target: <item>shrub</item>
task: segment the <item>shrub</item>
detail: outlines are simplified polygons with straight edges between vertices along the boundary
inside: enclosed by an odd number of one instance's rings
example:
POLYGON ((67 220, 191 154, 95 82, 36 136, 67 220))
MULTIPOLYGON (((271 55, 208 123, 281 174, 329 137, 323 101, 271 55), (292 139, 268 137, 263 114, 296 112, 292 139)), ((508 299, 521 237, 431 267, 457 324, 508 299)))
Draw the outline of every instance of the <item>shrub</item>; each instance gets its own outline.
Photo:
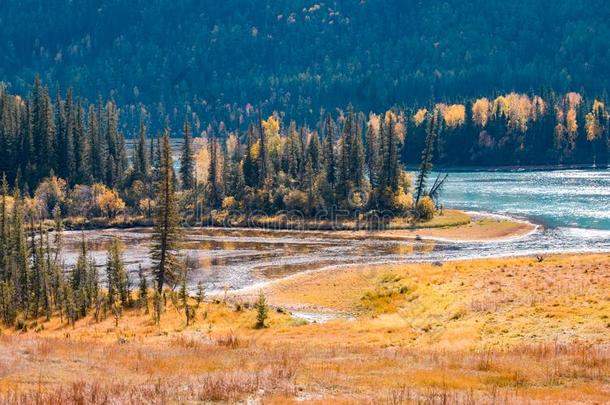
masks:
POLYGON ((93 196, 93 190, 91 186, 77 184, 69 193, 67 202, 68 208, 68 213, 73 216, 79 216, 86 217, 92 214, 94 210, 95 200, 93 196))
POLYGON ((222 204, 222 209, 231 212, 237 209, 239 205, 235 198, 232 196, 228 196, 223 199, 222 204))
POLYGON ((125 204, 123 200, 119 197, 118 193, 114 190, 105 190, 105 192, 97 196, 96 201, 99 209, 106 214, 108 218, 113 218, 120 212, 125 208, 125 204))
POLYGON ((55 176, 47 177, 40 183, 35 192, 35 198, 38 200, 43 211, 43 216, 48 217, 52 211, 57 205, 61 208, 66 208, 62 206, 65 202, 67 189, 67 185, 66 181, 55 176))
POLYGON ((404 213, 411 209, 413 205, 413 199, 412 194, 406 193, 401 187, 398 192, 393 196, 392 203, 393 209, 398 211, 404 213))
POLYGON ((265 328, 265 321, 268 315, 268 308, 266 302, 266 298, 262 290, 259 295, 258 299, 255 305, 257 312, 257 320, 255 326, 258 329, 265 328))
POLYGON ((292 210, 301 212, 305 212, 308 208, 309 203, 307 194, 305 192, 298 190, 291 190, 284 196, 283 200, 284 204, 288 210, 292 210))
POLYGON ((435 207, 433 200, 428 196, 424 196, 419 202, 417 206, 417 213, 419 218, 423 220, 430 220, 434 217, 435 207))

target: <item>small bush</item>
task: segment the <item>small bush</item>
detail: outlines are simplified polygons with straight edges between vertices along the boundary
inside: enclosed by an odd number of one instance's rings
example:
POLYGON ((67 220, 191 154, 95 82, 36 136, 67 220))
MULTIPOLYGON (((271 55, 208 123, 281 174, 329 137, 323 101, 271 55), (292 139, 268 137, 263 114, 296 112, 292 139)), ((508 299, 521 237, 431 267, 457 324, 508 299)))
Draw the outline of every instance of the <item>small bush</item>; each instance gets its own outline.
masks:
POLYGON ((268 314, 268 308, 266 302, 266 298, 263 292, 261 291, 258 299, 255 305, 257 312, 257 320, 254 328, 260 329, 266 327, 265 322, 267 318, 268 314))
POLYGON ((417 207, 417 212, 419 219, 424 220, 431 220, 434 216, 435 210, 435 206, 433 200, 429 196, 425 196, 418 202, 417 207))

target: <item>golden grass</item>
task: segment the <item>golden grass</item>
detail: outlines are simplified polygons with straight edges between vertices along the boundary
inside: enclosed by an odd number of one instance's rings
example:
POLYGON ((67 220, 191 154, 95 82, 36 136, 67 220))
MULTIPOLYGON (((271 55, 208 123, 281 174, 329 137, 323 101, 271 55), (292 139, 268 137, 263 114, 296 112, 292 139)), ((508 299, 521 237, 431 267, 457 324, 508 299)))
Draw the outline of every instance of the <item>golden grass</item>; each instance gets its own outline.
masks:
POLYGON ((298 275, 267 288, 268 300, 277 306, 327 309, 352 314, 354 319, 337 319, 323 324, 294 322, 288 314, 271 309, 270 328, 254 330, 255 312, 249 308, 237 310, 233 303, 205 303, 197 311, 195 324, 185 328, 183 315, 170 305, 159 327, 152 324, 150 317, 135 310, 128 311, 116 329, 111 318, 96 324, 89 319, 80 320, 72 329, 54 319, 38 332, 19 333, 6 329, 0 337, 0 403, 176 403, 203 401, 233 402, 259 399, 265 403, 346 403, 430 404, 608 403, 610 399, 610 272, 607 254, 548 257, 541 263, 531 258, 480 260, 466 262, 360 267, 298 275))

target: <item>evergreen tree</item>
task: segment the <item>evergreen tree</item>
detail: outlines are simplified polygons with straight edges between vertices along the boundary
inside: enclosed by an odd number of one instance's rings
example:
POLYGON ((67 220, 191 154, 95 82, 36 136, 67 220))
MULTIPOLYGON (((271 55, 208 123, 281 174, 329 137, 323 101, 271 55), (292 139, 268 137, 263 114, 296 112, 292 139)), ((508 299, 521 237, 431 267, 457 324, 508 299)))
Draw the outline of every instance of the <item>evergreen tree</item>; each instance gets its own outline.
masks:
POLYGON ((243 162, 243 171, 245 183, 247 186, 254 187, 259 185, 259 169, 257 164, 258 152, 255 153, 255 147, 257 144, 257 139, 255 133, 254 125, 250 123, 247 133, 245 156, 243 162))
POLYGON ((3 174, 2 179, 1 190, 2 194, 0 202, 0 280, 5 281, 9 279, 8 269, 9 251, 9 234, 8 199, 9 195, 8 182, 6 174, 3 174))
POLYGON ((108 281, 108 293, 109 305, 112 307, 117 305, 121 308, 129 306, 130 300, 128 275, 125 268, 122 256, 122 248, 118 239, 114 238, 107 252, 107 264, 106 269, 108 281))
POLYGON ((75 164, 74 183, 79 184, 87 184, 91 182, 91 162, 89 143, 85 131, 85 122, 84 110, 81 99, 79 99, 76 108, 74 130, 74 158, 75 164))
POLYGON ((334 208, 336 201, 335 190, 337 179, 337 175, 336 162, 334 148, 334 127, 332 118, 329 112, 328 114, 327 112, 325 128, 325 136, 323 149, 324 151, 324 160, 326 180, 330 188, 331 200, 327 202, 334 208))
POLYGON ((89 281, 90 261, 88 253, 88 249, 86 241, 83 234, 81 241, 79 255, 75 266, 73 270, 70 282, 72 290, 76 296, 75 302, 81 317, 85 316, 90 307, 91 301, 89 286, 89 281))
POLYGON ((134 151, 133 163, 134 173, 136 179, 143 180, 147 179, 149 171, 149 159, 146 152, 146 127, 142 118, 140 122, 139 135, 138 141, 135 146, 134 151))
POLYGON ((265 132, 263 128, 263 122, 262 117, 260 109, 258 113, 259 135, 259 141, 258 170, 258 179, 260 189, 265 187, 270 176, 270 163, 267 148, 267 138, 265 132))
POLYGON ((100 138, 100 122, 98 113, 94 105, 90 105, 87 116, 88 121, 87 128, 87 137, 90 143, 90 156, 89 154, 91 172, 92 178, 96 181, 102 181, 106 172, 105 167, 105 163, 108 159, 105 155, 106 150, 100 138))
POLYGON ((268 309, 265 294, 261 291, 255 305, 255 308, 257 312, 257 320, 255 326, 257 329, 266 328, 265 322, 268 316, 268 309))
POLYGON ((354 133, 351 144, 349 172, 350 176, 351 186, 361 190, 364 186, 365 180, 364 176, 365 158, 365 153, 359 124, 357 121, 354 125, 354 133))
POLYGON ((141 308, 145 308, 145 313, 148 313, 148 282, 141 265, 139 265, 138 268, 139 285, 138 300, 138 306, 141 308))
POLYGON ((16 185, 13 197, 14 200, 12 220, 10 235, 11 239, 11 257, 9 261, 9 267, 12 274, 13 283, 18 297, 19 307, 27 314, 30 301, 29 293, 30 281, 29 277, 30 273, 28 264, 29 256, 27 239, 25 231, 25 223, 23 209, 23 204, 18 187, 16 185))
POLYGON ((425 195, 426 181, 428 175, 432 169, 432 162, 434 146, 436 135, 436 122, 438 118, 435 111, 430 118, 426 135, 425 146, 422 155, 420 169, 417 177, 416 186, 416 191, 415 206, 419 203, 420 199, 425 195))
POLYGON ((376 130, 373 125, 373 120, 370 119, 366 134, 366 163, 369 179, 372 187, 375 188, 379 185, 378 171, 379 169, 378 165, 379 153, 378 133, 376 133, 376 130))
POLYGON ((60 167, 64 169, 60 171, 60 177, 74 180, 75 170, 74 142, 75 122, 75 115, 72 89, 68 89, 64 106, 65 122, 64 132, 61 137, 58 137, 61 141, 62 146, 58 155, 60 167))
POLYGON ((208 175, 207 192, 206 191, 208 205, 213 208, 217 208, 221 205, 223 197, 222 186, 220 182, 219 175, 222 171, 220 165, 219 153, 220 149, 216 136, 212 134, 209 144, 209 153, 210 159, 208 175))
POLYGON ((178 268, 177 251, 177 244, 180 238, 180 231, 178 226, 179 220, 177 208, 177 202, 174 188, 173 165, 169 140, 169 132, 165 130, 161 151, 159 178, 156 187, 156 211, 154 219, 154 226, 151 253, 153 261, 153 268, 156 278, 156 290, 160 295, 165 283, 175 281, 175 272, 178 268))
POLYGON ((191 128, 188 119, 185 119, 183 129, 184 138, 182 148, 181 162, 180 171, 182 186, 183 189, 188 190, 192 189, 195 185, 194 172, 194 154, 192 148, 191 128))
POLYGON ((31 112, 32 116, 31 120, 33 124, 32 136, 33 140, 34 163, 36 172, 36 179, 40 179, 46 177, 53 166, 55 133, 54 116, 53 107, 48 92, 47 88, 43 86, 39 78, 37 77, 34 84, 32 98, 32 102, 33 106, 31 112))

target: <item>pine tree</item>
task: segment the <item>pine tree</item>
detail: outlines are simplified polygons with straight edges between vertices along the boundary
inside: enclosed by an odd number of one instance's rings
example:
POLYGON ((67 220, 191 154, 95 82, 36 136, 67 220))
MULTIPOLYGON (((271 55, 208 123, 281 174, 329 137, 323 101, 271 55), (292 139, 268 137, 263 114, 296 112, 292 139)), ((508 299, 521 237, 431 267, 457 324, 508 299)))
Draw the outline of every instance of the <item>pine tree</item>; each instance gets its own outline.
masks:
POLYGON ((141 265, 139 265, 138 268, 139 283, 138 302, 138 306, 141 308, 145 308, 145 313, 148 313, 149 309, 148 308, 148 282, 141 265))
POLYGON ((336 202, 335 190, 337 181, 337 175, 336 162, 334 148, 334 127, 332 117, 328 112, 326 118, 324 146, 323 145, 324 154, 324 161, 326 177, 326 180, 330 188, 331 198, 330 204, 333 209, 336 202))
POLYGON ((262 291, 260 291, 259 296, 255 304, 255 308, 257 312, 257 320, 255 326, 258 330, 266 327, 265 322, 268 316, 268 309, 266 301, 266 297, 262 291))
POLYGON ((339 141, 339 147, 338 174, 336 192, 337 198, 339 202, 345 201, 348 197, 351 182, 352 172, 350 174, 352 154, 352 147, 354 139, 354 126, 353 113, 351 107, 345 120, 342 134, 339 141))
POLYGON ((385 131, 386 139, 385 145, 384 168, 386 178, 386 182, 385 186, 389 188, 392 192, 396 192, 398 188, 400 168, 399 167, 399 158, 398 154, 399 150, 398 141, 396 131, 394 114, 390 113, 388 116, 387 130, 385 131))
POLYGON ((73 270, 70 282, 72 290, 75 295, 75 299, 78 310, 81 317, 85 316, 89 309, 91 302, 91 298, 89 295, 89 281, 88 279, 90 267, 90 261, 88 253, 88 249, 86 241, 83 234, 80 246, 80 250, 76 265, 73 270))
POLYGON ((185 314, 186 322, 186 326, 190 325, 194 316, 194 309, 189 303, 189 298, 190 298, 187 287, 188 275, 188 266, 183 266, 183 267, 180 279, 180 297, 185 314))
POLYGON ((197 286, 196 303, 198 308, 199 306, 205 299, 206 294, 204 285, 203 284, 200 280, 197 284, 197 286))
POLYGON ((434 146, 436 135, 436 129, 437 113, 435 112, 430 118, 426 135, 425 146, 422 155, 421 164, 416 183, 416 191, 415 206, 419 203, 420 199, 425 195, 426 181, 428 175, 432 169, 432 161, 434 146))
POLYGON ((255 133, 254 125, 251 123, 249 126, 247 133, 246 146, 245 155, 243 161, 243 172, 245 184, 250 187, 258 186, 259 182, 259 169, 257 165, 257 159, 259 155, 255 156, 255 145, 257 145, 257 139, 255 133))
POLYGON ((303 156, 303 150, 301 137, 294 122, 291 122, 285 144, 282 159, 282 164, 284 172, 288 174, 294 182, 298 184, 301 180, 300 176, 303 156))
POLYGON ((178 227, 179 218, 177 208, 177 202, 174 188, 173 165, 169 140, 169 132, 165 131, 161 150, 160 171, 160 178, 156 186, 156 211, 154 219, 154 226, 151 253, 153 261, 153 270, 156 276, 156 291, 161 294, 164 284, 169 281, 171 282, 175 281, 175 272, 178 268, 177 251, 177 244, 180 238, 180 231, 178 227))
POLYGON ((217 208, 221 206, 223 194, 222 186, 219 180, 219 175, 222 171, 220 165, 219 153, 220 149, 216 136, 212 134, 209 144, 209 153, 210 159, 207 186, 207 193, 206 191, 208 205, 212 208, 217 208))
POLYGON ((29 291, 30 284, 29 275, 30 275, 28 263, 29 257, 28 245, 25 230, 25 223, 21 196, 18 188, 16 185, 13 199, 14 197, 13 215, 11 227, 11 257, 9 265, 12 270, 12 277, 18 298, 19 307, 24 313, 28 313, 28 306, 30 302, 29 291))
POLYGON ((53 107, 48 92, 47 88, 42 85, 39 77, 36 77, 33 89, 32 100, 33 106, 32 110, 34 163, 36 170, 36 180, 46 177, 49 173, 53 166, 55 134, 54 115, 53 107))
POLYGON ((263 128, 263 122, 262 117, 260 109, 258 113, 259 135, 259 142, 258 171, 258 179, 260 189, 265 187, 270 176, 270 162, 267 149, 267 138, 265 132, 263 128))
POLYGON ((107 252, 107 264, 106 268, 108 280, 108 297, 110 306, 116 306, 118 299, 118 304, 121 308, 129 306, 130 301, 129 282, 122 256, 122 248, 118 239, 114 238, 107 252))
POLYGON ((379 167, 378 165, 379 151, 378 135, 373 125, 373 120, 370 119, 366 134, 366 161, 369 178, 372 187, 375 188, 379 185, 378 171, 379 167))
POLYGON ((365 158, 365 153, 359 124, 355 121, 354 128, 354 133, 351 144, 349 172, 350 176, 351 186, 361 190, 364 186, 365 180, 364 176, 365 158))
POLYGON ((108 102, 106 106, 106 123, 105 144, 107 152, 105 183, 111 188, 115 188, 123 173, 121 169, 122 149, 119 141, 118 126, 118 113, 116 107, 113 102, 108 102))
POLYGON ((90 105, 87 116, 88 120, 87 129, 87 135, 90 145, 90 154, 89 158, 90 160, 91 174, 94 181, 103 181, 105 174, 105 163, 107 160, 105 153, 106 149, 103 144, 100 135, 99 115, 94 105, 90 105))
POLYGON ((3 173, 2 179, 1 190, 2 194, 0 202, 0 280, 5 281, 9 278, 8 270, 9 250, 9 229, 8 206, 8 182, 6 174, 3 173))
POLYGON ((64 106, 65 124, 62 135, 57 137, 60 139, 61 144, 58 155, 60 166, 59 174, 61 178, 74 180, 75 168, 74 143, 75 121, 75 114, 73 102, 73 94, 72 89, 68 89, 64 106))
POLYGON ((316 131, 311 135, 306 148, 305 159, 304 157, 305 164, 302 185, 302 189, 307 192, 312 197, 314 182, 315 184, 316 176, 321 172, 321 147, 319 137, 316 131))
POLYGON ((142 118, 140 122, 139 135, 138 141, 135 146, 134 151, 133 162, 134 174, 136 179, 143 180, 147 179, 149 171, 149 160, 146 151, 146 127, 142 118))
POLYGON ((75 176, 74 183, 79 184, 87 184, 91 183, 91 163, 89 141, 87 138, 85 131, 85 117, 81 99, 79 99, 77 103, 74 128, 74 150, 75 172, 75 176))
POLYGON ((180 171, 182 186, 183 189, 190 190, 195 186, 194 171, 194 154, 192 148, 191 128, 188 119, 185 119, 183 129, 184 138, 182 148, 181 162, 180 171))

